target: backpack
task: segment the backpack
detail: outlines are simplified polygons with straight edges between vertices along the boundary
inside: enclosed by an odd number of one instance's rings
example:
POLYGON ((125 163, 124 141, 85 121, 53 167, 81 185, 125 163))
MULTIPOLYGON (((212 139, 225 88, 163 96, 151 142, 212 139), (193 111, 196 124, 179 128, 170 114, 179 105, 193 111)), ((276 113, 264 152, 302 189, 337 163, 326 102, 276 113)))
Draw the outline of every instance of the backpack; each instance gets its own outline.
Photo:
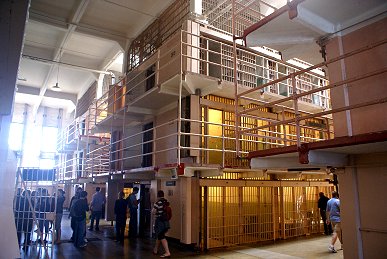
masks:
POLYGON ((170 206, 169 206, 170 204, 166 199, 163 203, 163 213, 161 215, 161 219, 164 221, 169 221, 172 217, 172 210, 170 206))

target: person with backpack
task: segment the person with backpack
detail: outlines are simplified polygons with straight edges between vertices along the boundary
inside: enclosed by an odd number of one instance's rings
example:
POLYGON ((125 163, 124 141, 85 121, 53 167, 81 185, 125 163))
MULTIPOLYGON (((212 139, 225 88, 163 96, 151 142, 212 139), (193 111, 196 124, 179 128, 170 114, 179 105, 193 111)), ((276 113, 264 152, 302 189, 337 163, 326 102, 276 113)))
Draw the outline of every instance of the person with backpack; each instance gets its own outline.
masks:
POLYGON ((158 199, 154 204, 152 212, 155 216, 154 232, 156 236, 156 242, 155 246, 153 250, 153 254, 157 256, 159 248, 161 242, 164 249, 164 253, 159 257, 164 258, 169 258, 171 255, 169 250, 168 243, 165 236, 170 227, 169 221, 172 216, 172 211, 169 206, 169 202, 164 198, 164 192, 160 189, 157 194, 158 199))

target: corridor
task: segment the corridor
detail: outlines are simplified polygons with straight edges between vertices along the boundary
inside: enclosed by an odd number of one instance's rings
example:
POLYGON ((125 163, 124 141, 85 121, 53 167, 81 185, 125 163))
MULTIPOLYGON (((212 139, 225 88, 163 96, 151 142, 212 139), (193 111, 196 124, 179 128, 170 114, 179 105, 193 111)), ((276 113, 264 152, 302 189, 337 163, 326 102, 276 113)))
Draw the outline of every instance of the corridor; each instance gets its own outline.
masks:
MULTIPOLYGON (((263 244, 254 244, 247 246, 239 246, 221 249, 215 249, 205 252, 200 252, 190 247, 184 246, 171 240, 169 242, 172 258, 191 258, 212 259, 219 258, 230 259, 234 258, 243 259, 257 258, 266 259, 285 259, 308 258, 343 258, 343 251, 341 250, 334 254, 329 252, 327 248, 331 237, 322 235, 320 236, 315 236, 305 237, 283 241, 271 242, 263 244)), ((75 248, 69 240, 71 236, 71 229, 68 214, 63 215, 62 230, 62 243, 54 245, 53 259, 92 258, 104 259, 123 258, 137 259, 152 258, 159 258, 159 256, 152 254, 152 249, 154 244, 154 240, 150 238, 144 238, 130 239, 126 238, 123 246, 115 242, 114 237, 114 227, 108 222, 101 220, 100 232, 92 231, 87 231, 88 246, 84 248, 75 248)), ((44 249, 38 245, 34 244, 23 252, 21 258, 44 258, 44 249)), ((339 242, 336 242, 336 249, 340 248, 339 242)))

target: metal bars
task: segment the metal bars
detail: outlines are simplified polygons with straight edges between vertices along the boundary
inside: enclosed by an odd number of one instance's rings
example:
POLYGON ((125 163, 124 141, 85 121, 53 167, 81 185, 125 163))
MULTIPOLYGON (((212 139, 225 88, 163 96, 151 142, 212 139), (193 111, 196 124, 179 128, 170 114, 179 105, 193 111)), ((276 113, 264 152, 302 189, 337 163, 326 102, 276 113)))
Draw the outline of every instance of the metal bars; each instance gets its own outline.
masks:
POLYGON ((321 191, 329 194, 333 189, 333 185, 302 187, 293 186, 295 182, 289 183, 283 181, 276 186, 258 187, 237 186, 243 184, 234 179, 232 186, 216 186, 217 179, 202 185, 202 214, 201 229, 204 231, 202 241, 206 240, 206 249, 258 242, 279 239, 283 239, 316 233, 319 233, 323 231, 322 223, 317 206, 318 194, 321 191))
POLYGON ((50 258, 53 254, 53 245, 55 242, 54 236, 55 232, 56 212, 55 214, 56 195, 58 188, 57 184, 55 180, 56 175, 55 170, 48 170, 33 168, 18 168, 15 187, 14 207, 15 223, 19 245, 23 250, 26 255, 36 253, 31 249, 36 249, 42 258, 50 258))

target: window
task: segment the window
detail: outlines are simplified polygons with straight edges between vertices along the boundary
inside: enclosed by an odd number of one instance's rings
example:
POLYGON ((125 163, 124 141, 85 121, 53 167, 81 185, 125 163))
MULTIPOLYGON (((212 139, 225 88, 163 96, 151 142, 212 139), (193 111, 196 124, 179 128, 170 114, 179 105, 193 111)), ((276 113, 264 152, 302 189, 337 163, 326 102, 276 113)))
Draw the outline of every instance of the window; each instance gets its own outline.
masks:
POLYGON ((58 129, 54 127, 43 127, 42 133, 44 137, 42 140, 41 147, 41 152, 49 152, 53 153, 56 152, 56 148, 57 140, 58 129))
POLYGON ((40 164, 39 168, 42 169, 51 169, 55 167, 55 160, 49 159, 40 159, 40 164))
POLYGON ((55 158, 56 148, 58 129, 54 127, 42 127, 38 125, 28 125, 26 131, 26 135, 25 142, 23 150, 23 158, 21 164, 22 167, 37 167, 43 169, 50 169, 54 168, 55 164, 55 158))
POLYGON ((38 157, 40 154, 42 134, 42 128, 38 126, 34 125, 28 125, 26 131, 26 135, 25 144, 23 152, 24 157, 38 157))

